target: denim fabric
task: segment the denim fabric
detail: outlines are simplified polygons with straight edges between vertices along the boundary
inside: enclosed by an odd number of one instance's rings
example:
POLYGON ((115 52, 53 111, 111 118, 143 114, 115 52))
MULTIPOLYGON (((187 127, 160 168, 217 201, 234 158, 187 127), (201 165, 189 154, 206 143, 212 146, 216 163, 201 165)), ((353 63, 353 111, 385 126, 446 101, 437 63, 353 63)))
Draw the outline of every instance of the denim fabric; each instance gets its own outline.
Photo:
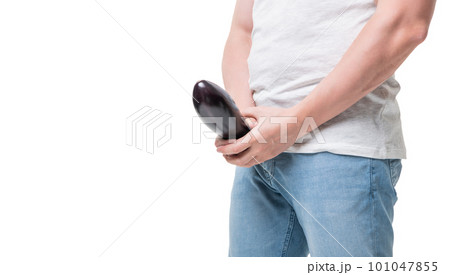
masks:
POLYGON ((237 167, 231 197, 230 222, 230 239, 229 256, 313 256, 325 257, 344 256, 392 256, 393 240, 393 207, 397 200, 395 186, 399 178, 402 167, 400 159, 375 159, 322 152, 313 154, 283 153, 272 159, 250 168, 237 167))

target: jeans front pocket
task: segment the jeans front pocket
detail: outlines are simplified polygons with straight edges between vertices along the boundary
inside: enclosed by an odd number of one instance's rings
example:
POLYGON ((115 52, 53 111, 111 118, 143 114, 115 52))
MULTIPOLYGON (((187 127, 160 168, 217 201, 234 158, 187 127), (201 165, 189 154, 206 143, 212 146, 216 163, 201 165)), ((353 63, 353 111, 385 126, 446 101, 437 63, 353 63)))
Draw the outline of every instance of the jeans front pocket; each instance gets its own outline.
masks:
POLYGON ((402 166, 401 159, 390 159, 389 162, 390 170, 391 182, 393 187, 395 187, 398 181, 402 170, 402 166))

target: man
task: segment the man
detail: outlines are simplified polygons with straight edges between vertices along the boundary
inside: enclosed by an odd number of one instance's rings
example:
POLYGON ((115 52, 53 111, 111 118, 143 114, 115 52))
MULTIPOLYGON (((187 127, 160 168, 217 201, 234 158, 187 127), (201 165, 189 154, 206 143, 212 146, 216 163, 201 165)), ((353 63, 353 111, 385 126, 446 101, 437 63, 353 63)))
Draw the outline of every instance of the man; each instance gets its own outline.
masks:
POLYGON ((232 194, 230 216, 230 256, 352 256, 392 256, 393 238, 393 208, 397 198, 394 188, 401 172, 401 161, 406 155, 402 134, 399 109, 395 98, 400 88, 393 75, 395 71, 415 48, 425 39, 435 6, 434 0, 344 0, 237 0, 230 33, 225 48, 223 60, 223 75, 225 87, 235 101, 244 116, 253 119, 251 132, 239 140, 216 140, 217 151, 230 163, 237 165, 232 194))

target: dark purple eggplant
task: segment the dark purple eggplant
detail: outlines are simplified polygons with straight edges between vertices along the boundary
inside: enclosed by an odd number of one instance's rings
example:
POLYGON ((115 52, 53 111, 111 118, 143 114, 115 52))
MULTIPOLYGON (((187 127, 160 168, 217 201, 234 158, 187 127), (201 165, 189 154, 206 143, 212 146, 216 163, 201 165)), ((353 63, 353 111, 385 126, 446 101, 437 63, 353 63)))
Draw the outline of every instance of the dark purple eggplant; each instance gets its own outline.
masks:
POLYGON ((245 123, 241 114, 235 103, 228 93, 221 87, 211 82, 205 80, 201 80, 196 83, 193 90, 193 102, 196 111, 205 124, 212 130, 216 132, 222 139, 237 139, 242 137, 250 131, 249 127, 245 123))

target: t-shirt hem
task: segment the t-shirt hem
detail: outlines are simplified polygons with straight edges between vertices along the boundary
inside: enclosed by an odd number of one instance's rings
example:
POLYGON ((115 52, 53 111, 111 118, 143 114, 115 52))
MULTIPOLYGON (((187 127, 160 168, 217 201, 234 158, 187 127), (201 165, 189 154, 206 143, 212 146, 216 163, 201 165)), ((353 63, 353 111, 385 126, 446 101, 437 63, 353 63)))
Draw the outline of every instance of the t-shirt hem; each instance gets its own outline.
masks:
POLYGON ((290 153, 313 153, 328 152, 336 154, 356 156, 378 159, 406 159, 406 149, 398 148, 378 148, 362 147, 353 145, 331 144, 319 144, 315 145, 309 144, 303 144, 299 143, 293 145, 283 152, 290 153))

